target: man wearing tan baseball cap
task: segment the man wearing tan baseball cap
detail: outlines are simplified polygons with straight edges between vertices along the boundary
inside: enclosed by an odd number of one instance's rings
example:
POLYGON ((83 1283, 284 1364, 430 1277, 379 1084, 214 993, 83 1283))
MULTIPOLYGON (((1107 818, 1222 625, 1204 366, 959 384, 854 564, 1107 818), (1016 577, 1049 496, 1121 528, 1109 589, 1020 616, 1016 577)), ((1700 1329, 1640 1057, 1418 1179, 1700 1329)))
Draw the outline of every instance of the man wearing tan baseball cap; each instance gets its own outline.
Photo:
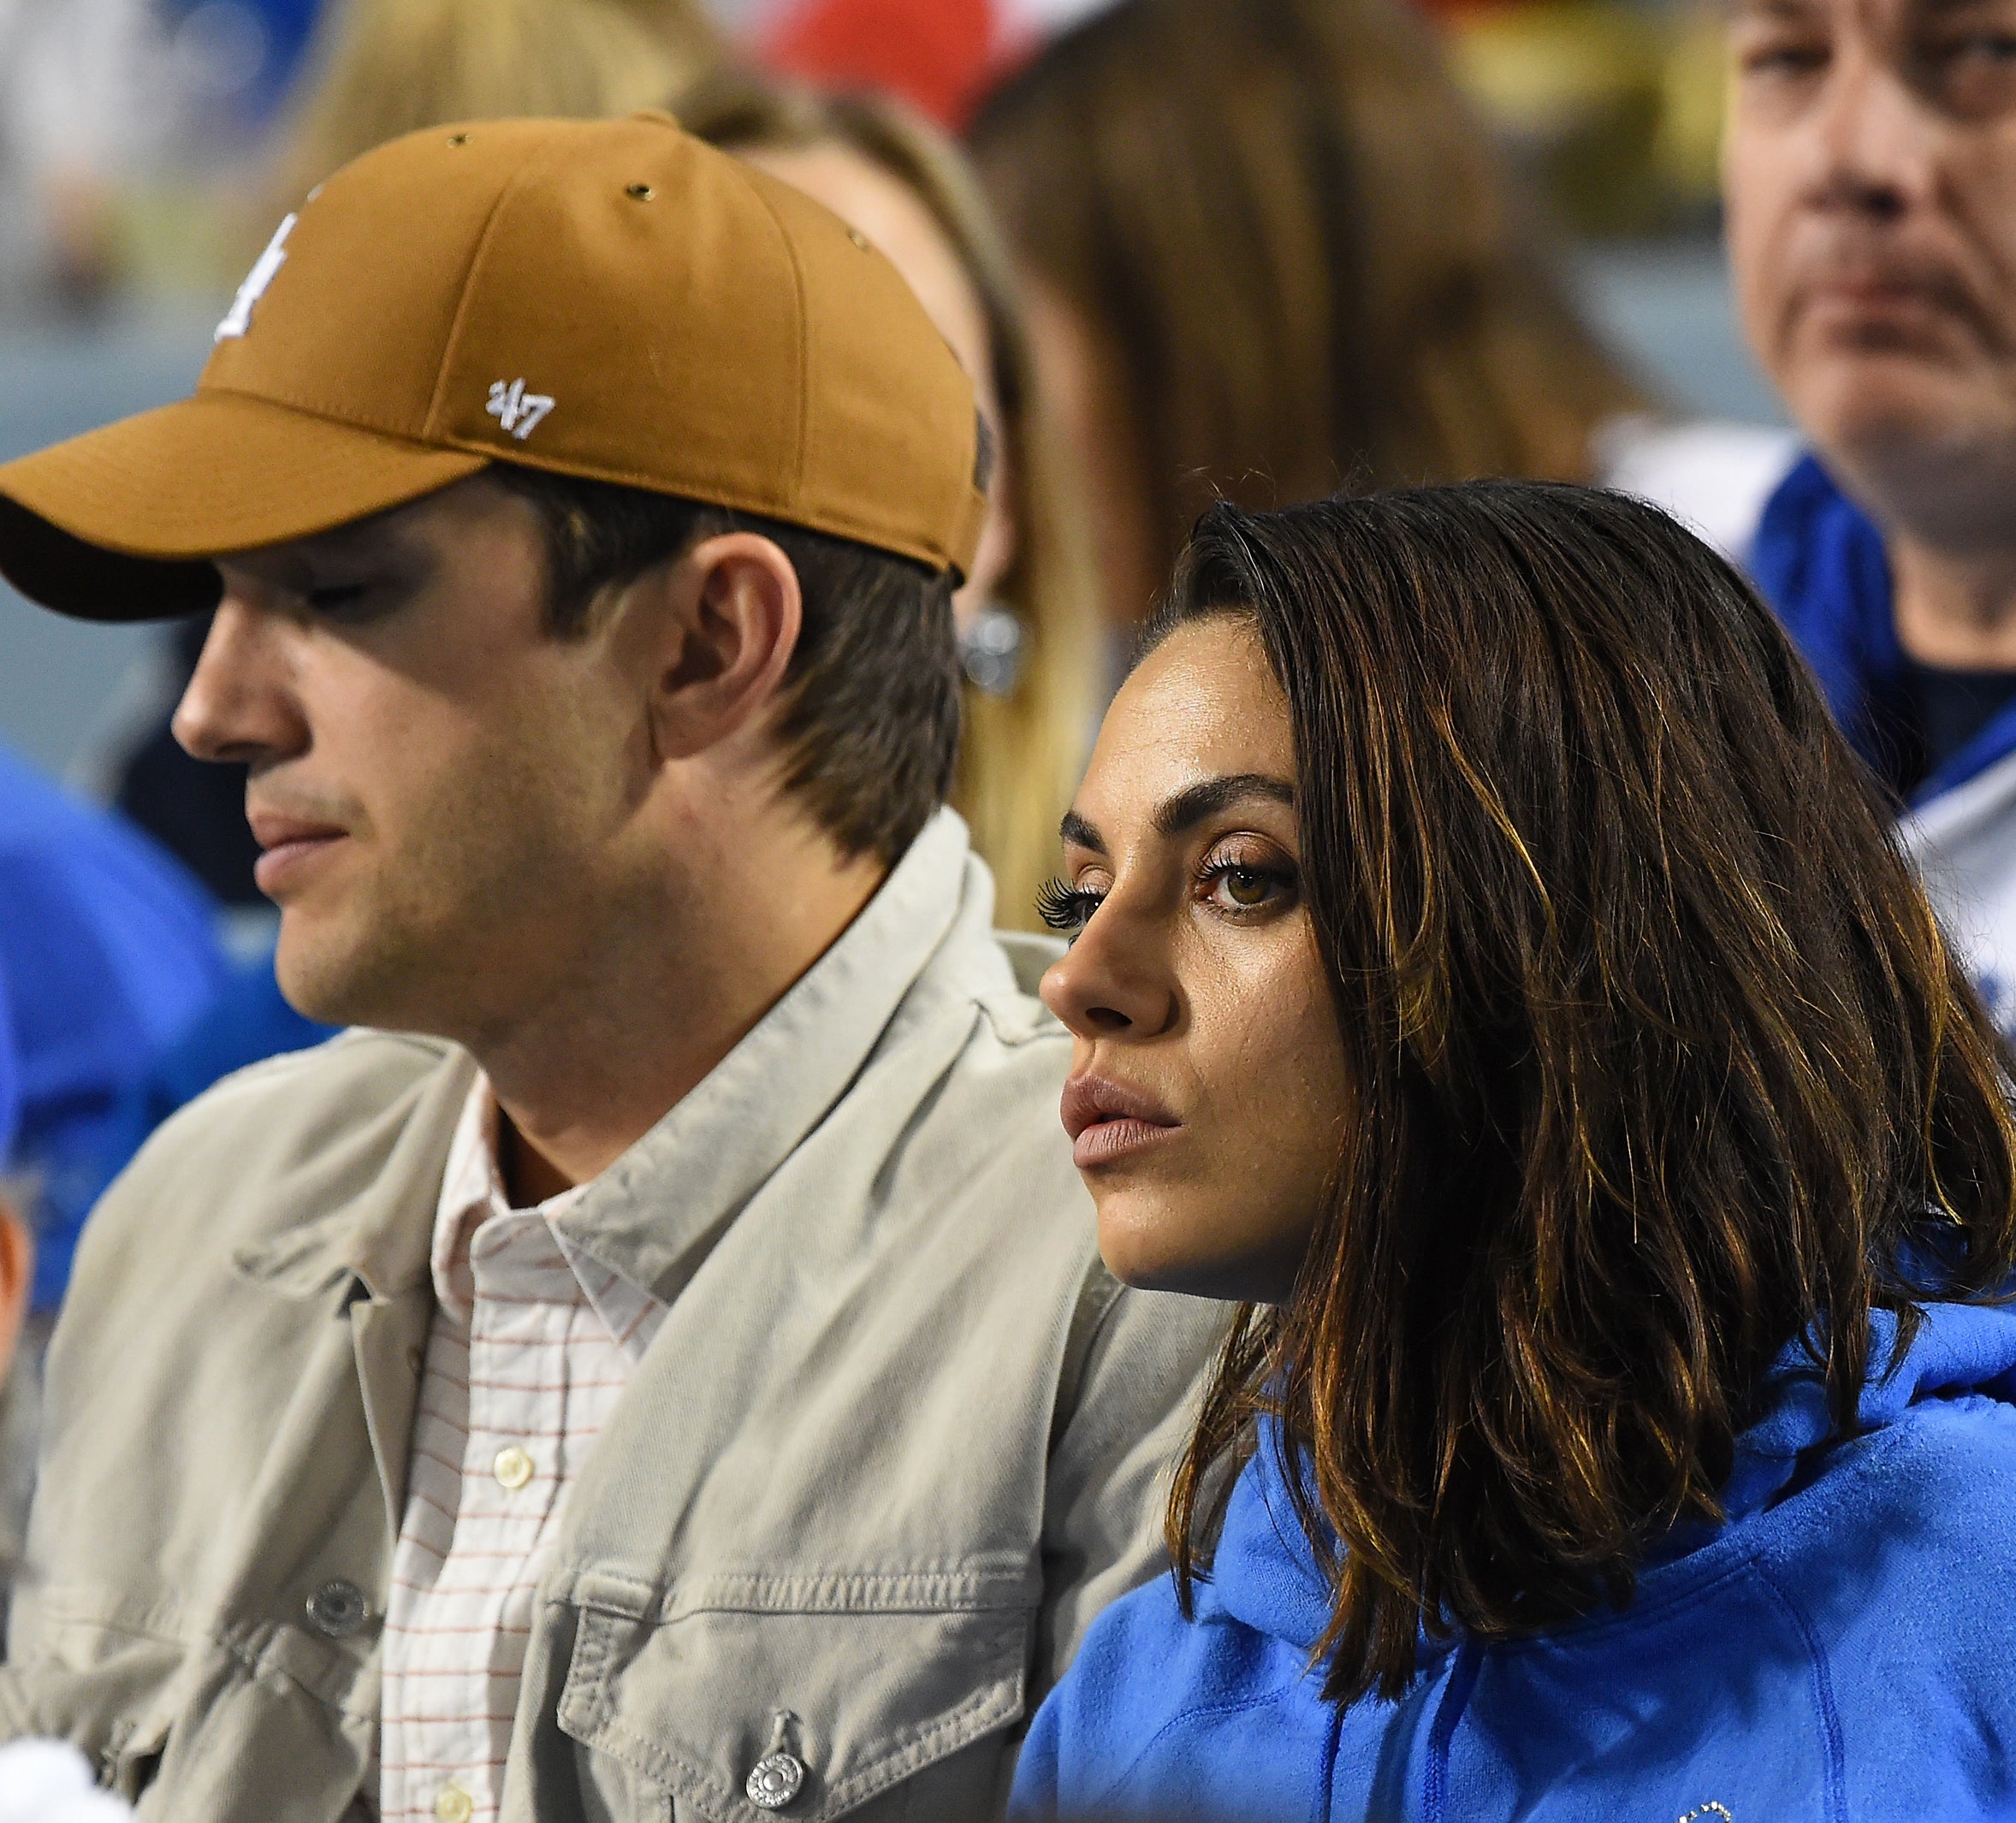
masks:
POLYGON ((231 1078, 163 1128, 93 1214, 51 1353, 43 1471, 0 1684, 0 1734, 68 1736, 150 1817, 214 1823, 333 1819, 963 1818, 999 1809, 1022 1722, 1102 1604, 1160 1566, 1153 1480, 1183 1435, 1185 1396, 1215 1339, 1209 1306, 1120 1289, 1105 1273, 1055 1110, 1070 1043, 1025 990, 1040 960, 991 933, 991 884, 943 799, 958 730, 950 593, 979 529, 987 466, 966 379, 887 262, 821 208, 648 115, 614 124, 493 121, 415 134, 339 172, 282 225, 233 303, 194 398, 0 468, 0 572, 37 601, 87 619, 216 613, 175 728, 193 754, 244 762, 288 996, 346 1036, 231 1078))

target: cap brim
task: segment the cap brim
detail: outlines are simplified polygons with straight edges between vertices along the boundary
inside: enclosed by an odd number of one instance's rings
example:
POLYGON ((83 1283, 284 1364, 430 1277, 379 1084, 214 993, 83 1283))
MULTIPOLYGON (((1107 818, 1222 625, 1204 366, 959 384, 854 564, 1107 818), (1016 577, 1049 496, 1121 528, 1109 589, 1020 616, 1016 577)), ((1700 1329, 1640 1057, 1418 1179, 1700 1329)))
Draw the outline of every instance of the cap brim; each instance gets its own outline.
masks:
POLYGON ((0 574, 32 601, 74 618, 116 623, 163 619, 208 611, 221 592, 214 557, 314 535, 428 494, 489 465, 483 455, 430 447, 238 394, 215 391, 129 418, 0 466, 0 574))

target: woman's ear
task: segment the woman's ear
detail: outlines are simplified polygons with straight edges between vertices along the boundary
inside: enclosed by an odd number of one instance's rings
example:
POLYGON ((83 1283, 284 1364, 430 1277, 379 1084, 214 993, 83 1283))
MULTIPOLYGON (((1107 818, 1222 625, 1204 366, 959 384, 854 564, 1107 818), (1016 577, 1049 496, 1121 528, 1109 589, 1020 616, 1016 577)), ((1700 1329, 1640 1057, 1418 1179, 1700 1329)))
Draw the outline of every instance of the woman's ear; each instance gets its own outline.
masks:
POLYGON ((11 1364, 27 1313, 33 1281, 34 1246, 29 1225, 3 1190, 0 1187, 0 1380, 11 1364))
POLYGON ((760 716, 778 695, 802 632, 803 605, 798 577, 790 559, 775 542, 756 533, 732 532, 703 540, 678 559, 643 577, 633 588, 655 595, 645 619, 653 630, 649 716, 655 749, 661 758, 689 758, 720 743, 760 716))

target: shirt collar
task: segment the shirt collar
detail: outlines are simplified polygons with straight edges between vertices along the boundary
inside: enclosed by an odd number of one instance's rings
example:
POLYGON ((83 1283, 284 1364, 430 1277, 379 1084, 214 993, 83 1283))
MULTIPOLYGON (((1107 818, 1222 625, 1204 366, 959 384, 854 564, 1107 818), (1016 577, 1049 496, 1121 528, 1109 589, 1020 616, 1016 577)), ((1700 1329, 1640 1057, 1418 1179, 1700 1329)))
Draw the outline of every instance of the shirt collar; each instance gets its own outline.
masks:
MULTIPOLYGON (((476 1230, 492 1217, 511 1213, 512 1206, 498 1162, 499 1110, 489 1080, 479 1070, 469 1090, 450 1145, 436 1214, 430 1258, 430 1275, 437 1302, 459 1323, 467 1323, 471 1314, 470 1245, 476 1230)), ((575 1186, 537 1204, 535 1211, 549 1221, 579 1200, 587 1186, 575 1186)))

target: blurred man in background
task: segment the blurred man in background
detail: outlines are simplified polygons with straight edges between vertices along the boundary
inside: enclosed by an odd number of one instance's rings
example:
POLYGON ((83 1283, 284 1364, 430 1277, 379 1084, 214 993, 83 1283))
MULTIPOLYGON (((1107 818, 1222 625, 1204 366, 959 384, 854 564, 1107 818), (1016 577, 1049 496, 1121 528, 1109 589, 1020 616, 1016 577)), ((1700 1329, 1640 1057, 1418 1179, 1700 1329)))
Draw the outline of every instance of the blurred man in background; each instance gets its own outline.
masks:
POLYGON ((1730 33, 1733 74, 1725 160, 1728 245, 1747 337, 1812 447, 1765 506, 1751 557, 1754 572, 1814 666, 1845 729, 1902 803, 1901 832, 1999 1024, 2016 1033, 2016 3, 1992 0, 1736 0, 1730 33))

